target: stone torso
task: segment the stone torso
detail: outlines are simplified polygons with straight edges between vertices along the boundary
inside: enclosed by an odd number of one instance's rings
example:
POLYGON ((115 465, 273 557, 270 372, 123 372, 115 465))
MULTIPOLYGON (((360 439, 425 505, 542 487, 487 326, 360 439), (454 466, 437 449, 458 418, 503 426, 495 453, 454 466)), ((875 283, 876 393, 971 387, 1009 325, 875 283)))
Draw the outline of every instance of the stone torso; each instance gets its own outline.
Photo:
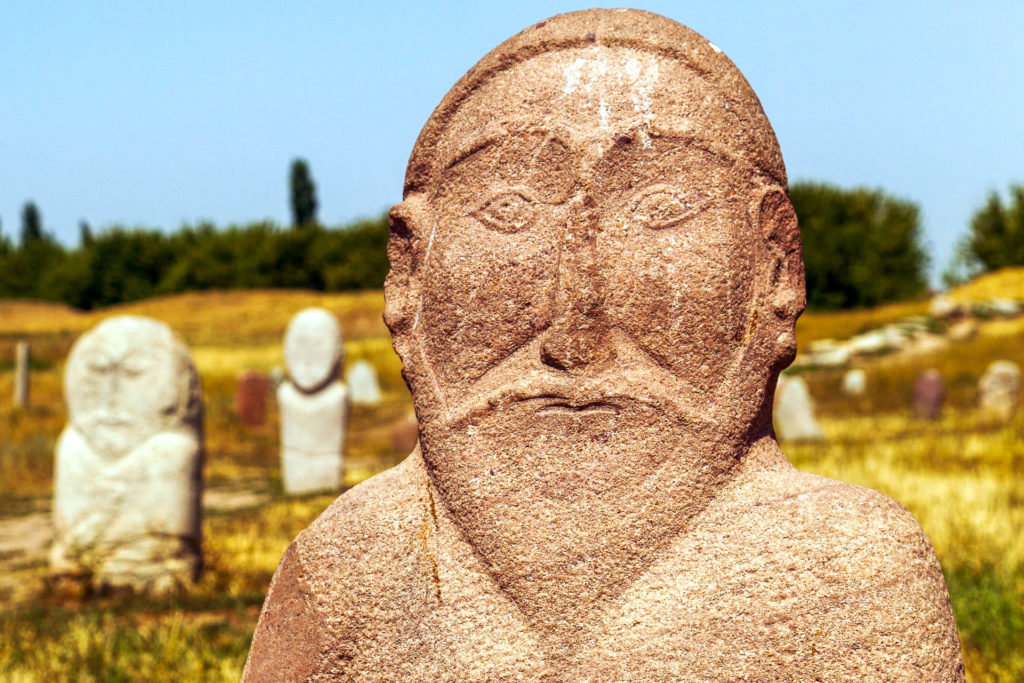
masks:
POLYGON ((185 431, 167 432, 156 435, 124 457, 111 463, 100 458, 72 427, 68 427, 58 441, 56 469, 55 522, 57 540, 53 551, 54 563, 69 571, 85 569, 109 585, 140 585, 185 582, 199 568, 200 518, 200 479, 201 465, 199 443, 185 431))
POLYGON ((291 382, 285 382, 279 388, 277 394, 281 420, 281 445, 282 471, 286 492, 297 493, 338 488, 341 483, 342 457, 344 442, 344 432, 348 403, 346 387, 339 382, 334 382, 313 393, 299 391, 291 382))
POLYGON ((246 680, 411 680, 464 681, 525 680, 578 681, 635 680, 956 680, 959 646, 938 563, 917 523, 900 505, 878 493, 795 471, 777 451, 767 450, 742 467, 725 491, 637 577, 606 596, 569 637, 552 638, 535 626, 493 580, 482 561, 439 504, 417 453, 395 470, 361 486, 336 503, 290 547, 275 579, 246 673, 246 680), (301 641, 277 643, 292 655, 271 657, 263 643, 301 633, 301 641), (911 652, 892 648, 905 639, 923 644, 911 652))

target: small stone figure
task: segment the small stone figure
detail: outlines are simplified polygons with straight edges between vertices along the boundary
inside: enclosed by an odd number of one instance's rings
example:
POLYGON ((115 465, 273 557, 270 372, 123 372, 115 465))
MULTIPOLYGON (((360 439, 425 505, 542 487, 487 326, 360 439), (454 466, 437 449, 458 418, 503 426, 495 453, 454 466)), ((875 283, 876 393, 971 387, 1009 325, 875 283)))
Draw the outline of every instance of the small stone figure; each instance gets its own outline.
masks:
POLYGON ((355 404, 375 405, 381 403, 382 397, 375 368, 366 360, 359 360, 353 363, 346 375, 346 383, 350 392, 351 402, 355 404))
POLYGON ((938 419, 941 413, 946 394, 943 378, 937 369, 928 369, 920 374, 914 386, 912 402, 912 409, 915 416, 921 419, 934 421, 938 419))
POLYGON ((814 404, 805 380, 801 377, 792 377, 780 376, 777 387, 774 408, 774 422, 776 433, 779 439, 785 441, 819 441, 824 439, 824 432, 815 416, 814 404))
POLYGON ((30 378, 31 374, 30 361, 30 348, 28 342, 21 341, 16 344, 16 365, 15 388, 14 402, 16 407, 23 408, 28 407, 30 398, 30 378))
POLYGON ((343 359, 343 348, 340 327, 334 315, 323 308, 306 308, 293 317, 285 335, 283 350, 289 378, 279 386, 277 393, 280 414, 282 475, 285 491, 290 494, 304 494, 322 491, 336 491, 341 487, 344 440, 348 408, 348 393, 345 385, 337 379, 343 359))
POLYGON ((77 577, 97 588, 128 588, 140 591, 162 592, 183 586, 196 579, 201 567, 200 531, 203 457, 202 400, 200 381, 185 345, 161 322, 138 316, 111 317, 78 339, 70 353, 64 378, 69 420, 56 448, 54 509, 55 541, 51 553, 51 568, 56 575, 77 577))
POLYGON ((867 374, 862 368, 854 368, 846 372, 843 377, 841 386, 843 393, 849 396, 861 396, 866 392, 867 386, 867 374))
POLYGON ((666 18, 635 10, 586 10, 537 22, 501 44, 463 75, 430 116, 409 158, 402 202, 391 209, 385 315, 418 416, 420 443, 403 462, 344 493, 288 547, 274 576, 242 679, 370 681, 963 681, 958 635, 941 568, 920 526, 905 508, 880 493, 799 471, 788 462, 771 431, 772 402, 778 373, 796 357, 795 322, 805 304, 800 235, 778 143, 753 89, 727 57, 700 35, 666 18))
POLYGON ((1022 376, 1020 367, 1016 363, 1006 360, 999 360, 990 364, 979 381, 978 388, 978 403, 981 410, 1004 421, 1009 421, 1020 407, 1022 376))
POLYGON ((269 387, 268 377, 264 374, 256 371, 246 371, 239 380, 236 392, 236 412, 242 424, 251 427, 255 427, 263 425, 266 419, 266 399, 269 387))

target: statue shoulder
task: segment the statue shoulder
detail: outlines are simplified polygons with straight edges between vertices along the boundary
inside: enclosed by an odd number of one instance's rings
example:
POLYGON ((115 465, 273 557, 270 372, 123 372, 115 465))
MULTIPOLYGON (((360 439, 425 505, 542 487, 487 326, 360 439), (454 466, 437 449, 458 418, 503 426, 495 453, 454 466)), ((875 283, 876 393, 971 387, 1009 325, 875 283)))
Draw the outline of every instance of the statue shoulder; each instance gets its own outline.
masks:
POLYGON ((735 517, 730 525, 735 538, 744 535, 732 557, 755 557, 765 596, 800 596, 789 617, 799 621, 803 612, 817 615, 821 640, 818 650, 854 653, 835 665, 848 673, 869 678, 886 672, 894 681, 916 672, 931 680, 964 680, 959 639, 942 571, 934 551, 920 524, 907 509, 890 497, 870 489, 787 468, 759 472, 741 487, 747 495, 733 496, 735 517))
POLYGON ((337 498, 289 547, 276 572, 255 633, 244 680, 248 681, 305 679, 312 674, 336 674, 360 653, 360 643, 374 635, 363 632, 396 617, 394 607, 419 580, 420 568, 415 557, 417 533, 422 531, 426 494, 426 472, 416 452, 399 465, 364 482, 337 498), (318 659, 322 652, 330 652, 329 661, 318 659))

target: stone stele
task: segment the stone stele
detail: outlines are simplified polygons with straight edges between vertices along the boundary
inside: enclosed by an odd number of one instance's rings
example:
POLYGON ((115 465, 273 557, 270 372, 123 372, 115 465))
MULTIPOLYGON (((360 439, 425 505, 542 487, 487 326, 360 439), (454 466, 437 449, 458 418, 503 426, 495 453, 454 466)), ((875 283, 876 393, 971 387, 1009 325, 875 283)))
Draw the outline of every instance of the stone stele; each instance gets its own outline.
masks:
POLYGON ((795 356, 794 324, 805 303, 800 238, 778 144, 754 92, 722 51, 691 30, 660 16, 633 10, 588 10, 541 21, 504 42, 468 71, 431 114, 410 156, 403 199, 392 211, 385 313, 420 422, 420 444, 404 462, 345 493, 291 544, 280 563, 262 612, 244 674, 245 680, 482 681, 963 680, 963 668, 956 627, 939 563, 921 528, 904 507, 874 491, 800 472, 791 466, 771 434, 772 401, 777 375, 795 356))
POLYGON ((342 336, 338 321, 331 312, 321 308, 307 308, 296 314, 289 324, 284 341, 284 355, 289 378, 278 387, 277 394, 280 415, 282 476, 285 491, 290 494, 303 494, 328 490, 338 490, 341 485, 344 439, 348 407, 347 388, 337 379, 343 356, 342 336))
POLYGON ((860 396, 864 395, 867 389, 867 376, 866 371, 860 368, 855 368, 847 371, 843 376, 841 382, 841 388, 844 394, 851 396, 860 396))
POLYGON ((51 552, 51 568, 56 575, 76 577, 98 588, 128 588, 140 591, 162 592, 183 586, 196 579, 202 563, 200 542, 203 448, 203 408, 200 381, 186 347, 162 322, 139 316, 120 316, 108 319, 78 339, 70 351, 65 373, 65 391, 69 421, 56 447, 54 511, 55 539, 51 552))
POLYGON ((346 374, 346 383, 350 392, 351 403, 358 404, 374 405, 381 403, 382 397, 376 371, 370 363, 364 360, 358 360, 353 363, 346 374))
POLYGON ((235 403, 236 412, 241 423, 247 426, 256 427, 264 424, 266 417, 266 406, 269 383, 268 377, 264 373, 250 370, 242 374, 237 385, 235 403))
POLYGON ((1004 420, 1009 420, 1016 412, 1021 401, 1022 381, 1022 375, 1020 367, 1014 362, 1006 360, 999 360, 990 364, 979 381, 978 388, 978 403, 981 410, 1004 420))
POLYGON ((23 408, 28 407, 29 403, 31 375, 30 358, 30 347, 27 341, 17 342, 15 356, 15 366, 16 364, 14 395, 14 403, 16 407, 23 408))
POLYGON ((778 381, 774 406, 774 425, 778 438, 784 441, 819 441, 824 439, 825 435, 815 416, 814 403, 805 380, 801 377, 789 377, 781 376, 778 381))
POLYGON ((912 411, 916 417, 928 420, 936 420, 940 417, 946 394, 943 378, 937 369, 928 369, 919 374, 914 386, 912 400, 912 411))

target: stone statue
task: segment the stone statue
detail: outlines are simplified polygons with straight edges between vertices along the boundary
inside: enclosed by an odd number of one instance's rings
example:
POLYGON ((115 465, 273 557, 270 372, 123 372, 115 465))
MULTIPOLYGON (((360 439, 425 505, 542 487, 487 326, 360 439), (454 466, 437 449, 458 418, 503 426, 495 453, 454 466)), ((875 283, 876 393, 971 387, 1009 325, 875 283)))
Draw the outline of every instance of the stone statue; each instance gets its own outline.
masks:
POLYGON ((782 375, 778 379, 774 404, 774 425, 777 437, 783 441, 822 441, 825 437, 824 430, 816 419, 814 403, 805 380, 801 376, 789 377, 782 375))
POLYGON ((1020 367, 1014 362, 1007 360, 996 360, 989 365, 978 383, 978 403, 981 410, 986 413, 1004 421, 1009 421, 1016 412, 1021 401, 1022 385, 1022 375, 1020 367))
POLYGON ((466 73, 431 114, 411 154, 402 201, 392 211, 385 313, 421 425, 419 445, 403 463, 344 494, 288 547, 271 586, 243 675, 247 681, 321 679, 374 681, 963 680, 958 636, 940 566, 920 526, 901 505, 876 492, 800 472, 790 465, 771 432, 772 400, 778 374, 795 356, 794 324, 805 303, 801 245, 778 144, 756 96, 732 62, 695 32, 660 16, 633 10, 588 10, 544 20, 502 43, 466 73))
POLYGON ((351 397, 351 402, 355 404, 376 405, 382 401, 382 394, 374 366, 365 360, 357 360, 349 369, 346 375, 346 381, 351 397))
POLYGON ((344 357, 340 327, 334 315, 323 308, 307 308, 294 315, 288 327, 284 341, 284 354, 289 378, 279 386, 277 392, 280 413, 282 474, 285 491, 290 494, 303 494, 329 490, 337 491, 342 484, 342 461, 348 405, 347 389, 337 378, 344 357))
POLYGON ((56 575, 75 577, 97 588, 127 588, 139 591, 163 592, 181 587, 196 579, 202 564, 200 541, 203 449, 203 407, 200 381, 186 347, 165 324, 142 316, 120 316, 108 319, 77 340, 70 353, 65 372, 65 391, 69 421, 56 447, 54 511, 55 541, 51 551, 51 568, 56 575))

